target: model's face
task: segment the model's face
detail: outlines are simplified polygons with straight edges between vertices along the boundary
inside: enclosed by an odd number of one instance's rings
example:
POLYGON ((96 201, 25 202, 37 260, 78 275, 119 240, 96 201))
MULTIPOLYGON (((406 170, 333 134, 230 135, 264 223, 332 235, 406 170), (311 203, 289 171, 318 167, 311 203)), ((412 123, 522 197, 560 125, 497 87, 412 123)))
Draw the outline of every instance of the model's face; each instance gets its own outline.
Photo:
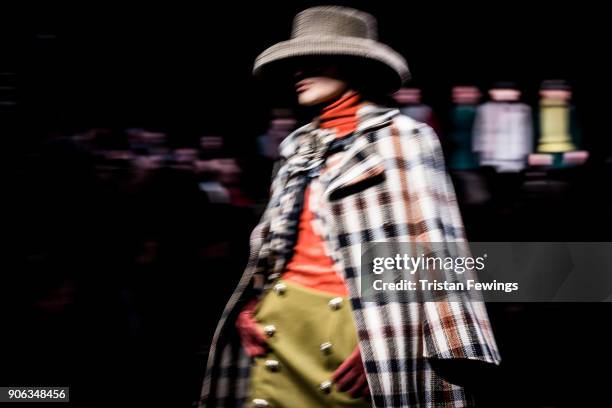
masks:
POLYGON ((540 91, 540 95, 542 99, 548 99, 560 101, 567 101, 572 98, 571 97, 572 95, 571 91, 567 90, 558 90, 551 89, 547 90, 542 90, 540 91))
POLYGON ((348 89, 348 83, 338 77, 336 68, 332 67, 310 67, 296 72, 295 75, 296 82, 295 86, 299 104, 305 106, 311 106, 327 102, 335 99, 345 93, 348 89))
POLYGON ((497 101, 503 102, 514 101, 518 101, 521 96, 521 91, 516 89, 497 88, 489 90, 489 94, 492 100, 497 101))

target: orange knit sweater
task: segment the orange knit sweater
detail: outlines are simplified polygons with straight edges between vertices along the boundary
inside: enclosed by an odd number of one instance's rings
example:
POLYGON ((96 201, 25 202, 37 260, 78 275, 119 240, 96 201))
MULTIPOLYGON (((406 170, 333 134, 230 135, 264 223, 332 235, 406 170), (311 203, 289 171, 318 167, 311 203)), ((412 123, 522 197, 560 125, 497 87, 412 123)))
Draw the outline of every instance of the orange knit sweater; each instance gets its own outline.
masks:
MULTIPOLYGON (((298 236, 293 255, 283 274, 283 279, 314 289, 343 296, 349 295, 346 286, 342 278, 335 272, 333 260, 325 252, 323 238, 316 233, 312 227, 313 214, 310 210, 309 201, 311 191, 310 184, 306 189, 304 195, 304 205, 300 217, 298 229, 298 236)), ((332 128, 336 130, 336 137, 342 137, 351 133, 356 129, 357 121, 356 113, 360 106, 360 95, 355 92, 350 92, 329 105, 323 109, 319 119, 319 127, 324 128, 332 128)))

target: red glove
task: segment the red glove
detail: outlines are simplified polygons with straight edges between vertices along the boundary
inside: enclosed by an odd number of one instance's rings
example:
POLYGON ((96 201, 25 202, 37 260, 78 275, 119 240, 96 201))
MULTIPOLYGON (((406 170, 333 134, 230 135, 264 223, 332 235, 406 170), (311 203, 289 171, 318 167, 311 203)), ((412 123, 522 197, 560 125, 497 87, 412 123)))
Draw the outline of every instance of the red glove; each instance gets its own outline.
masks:
POLYGON ((267 349, 266 337, 262 329, 257 324, 253 316, 258 301, 254 299, 246 304, 246 305, 239 314, 236 321, 236 327, 240 336, 241 344, 251 358, 252 357, 260 356, 266 353, 267 349))
POLYGON ((336 383, 339 390, 347 392, 351 397, 368 399, 370 395, 370 392, 363 363, 361 359, 360 350, 359 346, 357 346, 354 351, 335 371, 333 377, 333 381, 336 383))

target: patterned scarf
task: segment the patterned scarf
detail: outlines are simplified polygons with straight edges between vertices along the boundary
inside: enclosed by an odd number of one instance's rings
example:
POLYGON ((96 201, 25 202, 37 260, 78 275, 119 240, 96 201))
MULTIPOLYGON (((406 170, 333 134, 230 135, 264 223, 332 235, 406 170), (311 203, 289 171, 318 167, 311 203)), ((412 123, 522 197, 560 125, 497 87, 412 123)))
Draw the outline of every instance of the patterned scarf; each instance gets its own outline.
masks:
POLYGON ((279 276, 293 255, 293 251, 296 243, 299 229, 299 219, 304 206, 304 192, 312 179, 318 177, 325 164, 326 158, 332 153, 345 148, 352 140, 352 135, 356 122, 356 113, 360 105, 360 97, 358 93, 352 92, 333 102, 323 109, 317 127, 303 134, 297 144, 297 149, 287 160, 287 169, 282 196, 278 211, 271 219, 270 231, 271 237, 270 241, 271 257, 275 261, 271 268, 274 272, 273 277, 279 276))
POLYGON ((288 158, 286 177, 278 211, 271 219, 270 231, 271 237, 270 241, 271 257, 275 261, 272 266, 273 276, 278 276, 292 256, 297 239, 299 224, 299 217, 303 209, 305 190, 312 179, 318 177, 324 166, 327 156, 339 150, 343 150, 352 140, 352 134, 339 138, 334 129, 324 129, 316 128, 302 136, 295 153, 288 158))

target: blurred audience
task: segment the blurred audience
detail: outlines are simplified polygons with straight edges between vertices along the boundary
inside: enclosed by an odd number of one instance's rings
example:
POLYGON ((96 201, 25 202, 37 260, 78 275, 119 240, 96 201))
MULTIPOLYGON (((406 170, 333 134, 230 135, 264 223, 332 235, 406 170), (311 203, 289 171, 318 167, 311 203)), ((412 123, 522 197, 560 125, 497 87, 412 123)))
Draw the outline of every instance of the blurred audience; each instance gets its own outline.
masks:
POLYGON ((532 110, 527 104, 520 102, 521 92, 512 82, 501 82, 494 85, 489 91, 490 100, 478 107, 474 128, 474 149, 479 155, 480 165, 485 166, 491 166, 500 172, 517 172, 525 168, 526 161, 528 154, 532 152, 533 138, 532 110))
POLYGON ((419 122, 425 123, 432 127, 437 134, 441 136, 441 130, 433 109, 422 101, 422 92, 420 88, 414 87, 405 87, 397 91, 393 96, 395 102, 399 105, 399 109, 401 113, 419 122))

